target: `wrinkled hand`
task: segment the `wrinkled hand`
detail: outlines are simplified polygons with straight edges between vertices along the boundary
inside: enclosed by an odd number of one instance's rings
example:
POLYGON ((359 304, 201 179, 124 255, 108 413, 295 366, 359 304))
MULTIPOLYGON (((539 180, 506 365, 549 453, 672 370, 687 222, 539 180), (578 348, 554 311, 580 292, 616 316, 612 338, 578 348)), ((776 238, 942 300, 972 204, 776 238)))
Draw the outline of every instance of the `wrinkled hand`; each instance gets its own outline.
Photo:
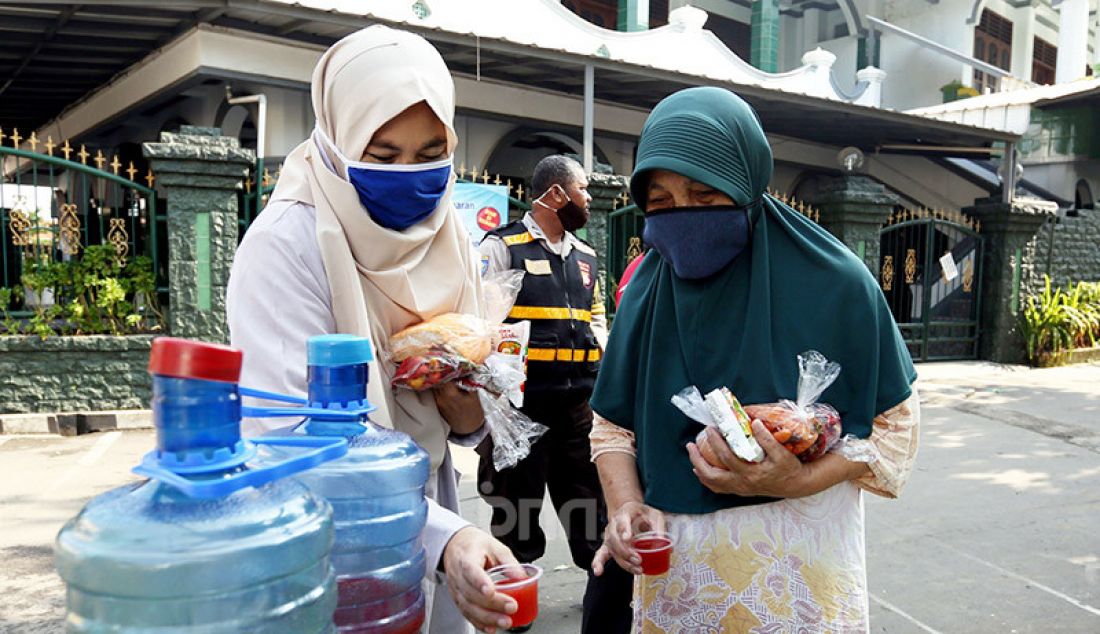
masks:
POLYGON ((450 591, 456 605, 466 619, 478 629, 493 634, 497 628, 511 628, 511 616, 519 607, 513 598, 494 591, 494 585, 486 571, 493 566, 519 563, 508 548, 491 536, 472 525, 458 531, 452 536, 443 553, 444 567, 450 591))
POLYGON ((694 472, 702 484, 715 493, 724 494, 735 494, 743 496, 800 497, 807 494, 806 483, 809 469, 773 437, 761 421, 755 419, 752 424, 753 435, 764 451, 765 457, 761 463, 750 463, 737 457, 717 429, 711 427, 706 430, 706 440, 722 464, 717 466, 709 464, 702 456, 696 443, 688 443, 687 448, 694 472))
POLYGON ((440 413, 450 426, 453 432, 460 435, 466 435, 476 432, 484 422, 484 414, 477 394, 473 391, 468 391, 461 389, 453 382, 446 382, 432 389, 435 401, 440 413))
POLYGON ((627 502, 620 506, 611 516, 605 531, 603 544, 597 552, 592 563, 592 571, 597 577, 603 573, 605 563, 612 558, 625 570, 635 575, 642 574, 640 557, 631 544, 632 538, 639 533, 650 531, 665 531, 664 517, 661 511, 640 502, 627 502))

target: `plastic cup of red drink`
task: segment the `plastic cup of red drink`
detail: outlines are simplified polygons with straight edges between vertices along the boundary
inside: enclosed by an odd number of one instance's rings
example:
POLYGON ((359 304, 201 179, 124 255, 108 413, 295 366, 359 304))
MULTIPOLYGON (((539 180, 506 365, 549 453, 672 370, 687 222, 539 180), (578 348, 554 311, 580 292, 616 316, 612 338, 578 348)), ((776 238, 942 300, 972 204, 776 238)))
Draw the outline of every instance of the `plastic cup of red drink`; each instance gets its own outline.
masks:
POLYGON ((502 565, 491 568, 487 572, 494 584, 496 591, 511 597, 517 602, 517 611, 511 615, 512 627, 519 627, 532 623, 538 615, 538 582, 543 570, 538 566, 531 564, 521 564, 519 565, 502 565))
POLYGON ((644 575, 663 575, 670 569, 670 558, 673 546, 673 539, 667 532, 659 531, 651 531, 637 534, 632 541, 632 546, 641 558, 641 567, 644 575))

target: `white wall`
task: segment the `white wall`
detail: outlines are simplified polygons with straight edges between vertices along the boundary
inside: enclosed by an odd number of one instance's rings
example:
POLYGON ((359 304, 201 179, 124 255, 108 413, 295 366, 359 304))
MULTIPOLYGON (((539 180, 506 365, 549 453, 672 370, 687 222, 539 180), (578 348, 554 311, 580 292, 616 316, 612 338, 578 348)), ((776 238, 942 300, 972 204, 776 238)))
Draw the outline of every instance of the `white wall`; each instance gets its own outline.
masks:
POLYGON ((1100 160, 1086 160, 1059 162, 1047 162, 1039 164, 1024 164, 1024 178, 1038 185, 1065 200, 1073 202, 1078 180, 1084 179, 1088 183, 1093 195, 1094 200, 1100 196, 1100 160))
MULTIPOLYGON (((976 198, 989 196, 986 191, 955 175, 929 160, 914 156, 879 154, 867 154, 864 171, 890 188, 926 207, 957 210, 972 204, 976 198)), ((794 180, 802 170, 823 166, 831 168, 837 166, 836 155, 839 148, 806 142, 786 137, 769 136, 776 162, 788 163, 772 180, 774 188, 789 192, 794 180), (792 176, 791 169, 799 173, 792 176)))
POLYGON ((308 92, 273 87, 262 90, 268 96, 268 113, 266 143, 266 154, 270 157, 283 158, 299 144, 308 137, 314 125, 313 111, 308 92))
MULTIPOLYGON (((845 37, 816 43, 819 47, 836 55, 836 60, 832 68, 833 76, 842 90, 850 94, 854 91, 857 81, 856 75, 857 67, 858 39, 854 37, 845 37)), ((890 77, 887 75, 886 86, 890 84, 890 77)))
POLYGON ((465 115, 457 115, 455 123, 459 142, 455 155, 455 161, 456 168, 464 164, 468 170, 476 167, 480 170, 484 168, 498 142, 507 134, 517 127, 516 123, 465 115))
POLYGON ((795 182, 806 170, 804 166, 788 164, 784 162, 775 164, 769 187, 776 192, 789 195, 793 193, 795 182))
MULTIPOLYGON (((962 63, 922 47, 916 43, 897 35, 882 34, 880 48, 880 65, 888 74, 883 87, 883 106, 901 110, 942 103, 941 86, 955 80, 969 83, 971 77, 968 68, 962 63)), ((924 2, 895 2, 884 7, 886 14, 878 17, 899 27, 919 34, 967 55, 973 53, 973 26, 965 24, 973 0, 943 0, 933 7, 924 2)))

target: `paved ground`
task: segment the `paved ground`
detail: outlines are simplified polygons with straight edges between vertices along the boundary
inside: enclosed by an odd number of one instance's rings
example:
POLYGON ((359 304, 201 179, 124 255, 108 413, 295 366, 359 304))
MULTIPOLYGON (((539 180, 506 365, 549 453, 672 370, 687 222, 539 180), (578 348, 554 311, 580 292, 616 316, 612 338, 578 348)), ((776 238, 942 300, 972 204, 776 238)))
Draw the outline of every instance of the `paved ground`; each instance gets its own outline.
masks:
MULTIPOLYGON (((1100 364, 1048 370, 1031 370, 980 363, 919 365, 924 413, 923 443, 917 469, 901 501, 867 498, 869 578, 873 632, 898 633, 958 632, 993 633, 1100 632, 1100 364)), ((64 592, 52 569, 51 541, 59 528, 91 496, 130 480, 129 469, 152 444, 151 431, 99 433, 75 438, 0 435, 0 633, 59 632, 64 592)), ((577 632, 584 575, 571 566, 561 531, 548 514, 543 519, 551 540, 542 590, 540 619, 532 633, 577 632)), ((469 474, 463 481, 464 512, 484 526, 489 510, 477 499, 469 474)), ((461 471, 474 474, 475 457, 467 450, 456 451, 461 471)))

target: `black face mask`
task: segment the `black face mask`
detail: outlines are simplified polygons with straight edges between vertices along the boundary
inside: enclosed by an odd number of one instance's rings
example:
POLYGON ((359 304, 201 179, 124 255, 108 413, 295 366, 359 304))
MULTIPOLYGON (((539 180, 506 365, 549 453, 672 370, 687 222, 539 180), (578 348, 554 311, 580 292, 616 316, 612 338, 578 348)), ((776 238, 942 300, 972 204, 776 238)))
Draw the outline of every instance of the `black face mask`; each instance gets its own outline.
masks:
MULTIPOLYGON (((588 214, 585 209, 574 203, 562 189, 563 194, 566 196, 567 202, 561 207, 555 210, 559 220, 564 230, 568 232, 573 232, 584 227, 588 219, 588 214)), ((551 209, 553 208, 542 202, 542 196, 536 201, 551 209)))
POLYGON ((571 200, 568 200, 565 205, 557 210, 558 217, 565 231, 572 232, 582 228, 586 225, 588 218, 587 212, 582 208, 571 200))

